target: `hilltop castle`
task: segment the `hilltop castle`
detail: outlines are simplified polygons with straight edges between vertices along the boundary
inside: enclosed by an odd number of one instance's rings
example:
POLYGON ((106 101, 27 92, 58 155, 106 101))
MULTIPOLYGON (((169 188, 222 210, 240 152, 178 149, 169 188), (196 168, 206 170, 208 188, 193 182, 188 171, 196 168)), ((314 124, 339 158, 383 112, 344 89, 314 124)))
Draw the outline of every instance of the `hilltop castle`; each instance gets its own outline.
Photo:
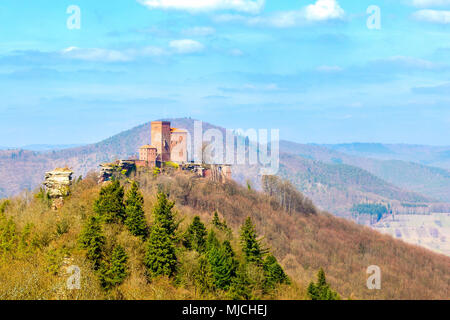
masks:
POLYGON ((171 123, 168 121, 153 121, 151 124, 151 145, 145 145, 139 148, 139 159, 119 160, 112 164, 111 163, 101 164, 100 177, 99 182, 108 181, 116 170, 128 172, 140 167, 149 168, 164 168, 170 162, 177 165, 180 170, 190 171, 195 173, 199 176, 217 181, 224 182, 232 178, 231 165, 223 164, 214 164, 196 163, 188 161, 188 131, 183 129, 171 128, 171 123))
POLYGON ((139 160, 134 161, 137 166, 148 167, 160 166, 158 165, 165 162, 173 162, 179 164, 183 164, 188 162, 187 139, 188 134, 187 130, 171 128, 171 123, 167 121, 155 121, 151 123, 151 145, 145 145, 139 148, 139 160))

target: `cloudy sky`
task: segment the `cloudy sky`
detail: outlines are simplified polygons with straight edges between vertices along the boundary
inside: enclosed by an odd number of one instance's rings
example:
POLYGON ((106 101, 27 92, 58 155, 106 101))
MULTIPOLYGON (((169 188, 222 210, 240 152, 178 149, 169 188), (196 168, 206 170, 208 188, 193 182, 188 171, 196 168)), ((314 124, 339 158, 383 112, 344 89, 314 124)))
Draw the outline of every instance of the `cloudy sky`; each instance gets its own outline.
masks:
POLYGON ((61 144, 95 142, 153 119, 172 117, 191 117, 231 128, 280 128, 282 138, 305 143, 374 142, 450 145, 450 0, 152 0, 57 0, 1 0, 0 8, 0 146, 17 146, 42 143, 61 144), (381 28, 375 28, 377 20, 373 5, 380 8, 381 28))

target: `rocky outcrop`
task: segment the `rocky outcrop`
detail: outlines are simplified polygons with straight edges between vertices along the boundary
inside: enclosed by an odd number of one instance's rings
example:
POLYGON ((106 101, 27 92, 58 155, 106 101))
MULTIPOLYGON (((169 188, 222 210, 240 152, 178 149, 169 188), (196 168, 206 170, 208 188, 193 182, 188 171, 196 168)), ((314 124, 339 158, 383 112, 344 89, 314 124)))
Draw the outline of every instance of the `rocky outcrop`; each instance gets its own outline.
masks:
POLYGON ((136 169, 136 160, 119 160, 113 163, 109 163, 101 164, 100 167, 99 179, 99 183, 110 181, 112 176, 124 175, 128 175, 132 171, 136 169))
POLYGON ((56 210, 61 208, 64 203, 64 198, 70 194, 70 187, 72 183, 72 177, 73 173, 70 169, 66 168, 58 168, 45 174, 45 179, 44 183, 43 183, 47 190, 47 193, 52 202, 52 209, 56 210))

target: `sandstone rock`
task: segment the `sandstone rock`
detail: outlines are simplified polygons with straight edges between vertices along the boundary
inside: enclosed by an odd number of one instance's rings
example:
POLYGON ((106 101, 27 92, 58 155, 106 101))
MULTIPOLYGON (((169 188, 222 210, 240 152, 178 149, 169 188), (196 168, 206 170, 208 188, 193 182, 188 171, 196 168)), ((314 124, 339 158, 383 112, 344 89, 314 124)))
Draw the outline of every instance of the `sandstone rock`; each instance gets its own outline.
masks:
POLYGON ((114 163, 109 163, 101 164, 100 167, 99 180, 99 184, 103 183, 104 182, 110 181, 112 176, 114 175, 127 174, 133 170, 137 169, 136 168, 135 160, 119 160, 114 163))
POLYGON ((64 202, 64 198, 70 194, 70 187, 72 183, 72 177, 73 173, 70 169, 66 168, 58 168, 46 173, 45 176, 44 186, 46 187, 48 195, 52 201, 52 209, 56 210, 62 207, 64 202))

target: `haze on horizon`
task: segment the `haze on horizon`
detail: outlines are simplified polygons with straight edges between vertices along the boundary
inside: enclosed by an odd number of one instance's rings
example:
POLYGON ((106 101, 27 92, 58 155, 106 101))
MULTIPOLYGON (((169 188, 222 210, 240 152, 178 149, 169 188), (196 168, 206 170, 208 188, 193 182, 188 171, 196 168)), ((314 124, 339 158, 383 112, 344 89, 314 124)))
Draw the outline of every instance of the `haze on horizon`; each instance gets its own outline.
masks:
POLYGON ((450 25, 446 17, 450 16, 450 1, 420 0, 390 1, 312 0, 260 1, 244 0, 231 3, 224 0, 198 2, 185 0, 181 7, 162 0, 152 2, 129 0, 119 2, 79 0, 75 3, 81 10, 81 29, 69 29, 67 8, 72 2, 4 0, 0 5, 0 146, 12 147, 39 144, 65 145, 96 142, 155 119, 190 117, 228 128, 280 128, 282 139, 303 143, 402 143, 420 145, 450 145, 450 25), (377 5, 381 10, 381 30, 367 28, 367 7, 377 5))

